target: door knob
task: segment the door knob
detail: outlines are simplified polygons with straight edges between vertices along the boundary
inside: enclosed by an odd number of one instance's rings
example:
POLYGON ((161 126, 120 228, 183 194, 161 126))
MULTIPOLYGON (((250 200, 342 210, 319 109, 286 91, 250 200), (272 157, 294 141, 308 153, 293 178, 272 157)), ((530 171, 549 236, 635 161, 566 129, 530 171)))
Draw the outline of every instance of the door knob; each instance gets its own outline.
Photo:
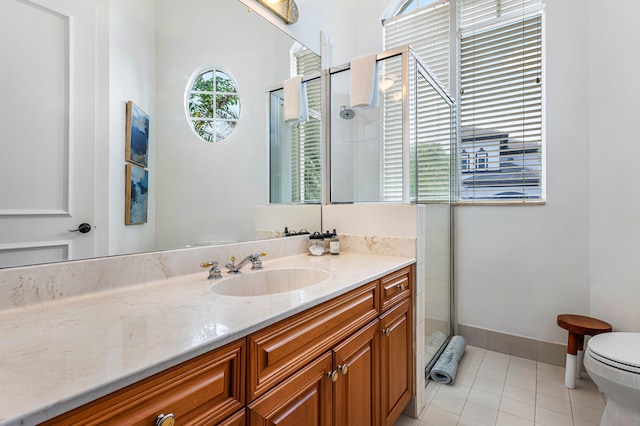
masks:
POLYGON ((71 230, 67 230, 70 232, 74 232, 87 233, 91 231, 92 227, 89 223, 81 223, 78 227, 77 229, 71 230))

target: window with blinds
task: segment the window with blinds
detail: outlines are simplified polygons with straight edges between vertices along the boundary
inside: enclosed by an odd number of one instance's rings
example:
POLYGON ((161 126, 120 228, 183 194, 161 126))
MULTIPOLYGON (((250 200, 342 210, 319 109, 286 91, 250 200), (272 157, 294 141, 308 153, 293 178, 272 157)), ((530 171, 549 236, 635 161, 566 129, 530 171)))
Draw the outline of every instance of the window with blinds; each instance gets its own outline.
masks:
MULTIPOLYGON (((384 49, 409 44, 445 87, 450 88, 451 75, 457 75, 459 91, 457 102, 459 110, 458 146, 453 155, 457 169, 457 199, 471 201, 513 200, 521 201, 542 199, 543 193, 542 94, 542 0, 460 0, 456 2, 442 1, 417 8, 407 6, 412 0, 401 6, 399 14, 384 21, 384 49), (451 40, 458 36, 457 57, 452 57, 451 40), (459 25, 453 19, 459 19, 459 25)), ((444 140, 435 143, 430 139, 421 138, 421 128, 429 128, 428 122, 435 119, 434 110, 437 101, 427 89, 418 100, 418 129, 417 176, 418 201, 440 198, 442 177, 446 173, 442 153, 451 149, 444 140)), ((392 144, 397 131, 392 123, 385 123, 385 142, 388 135, 392 144)), ((398 184, 391 180, 384 185, 393 188, 398 184)))
POLYGON ((537 1, 507 0, 463 0, 461 10, 459 98, 461 136, 459 145, 460 173, 460 200, 529 200, 542 199, 542 19, 537 1))
MULTIPOLYGON (((322 94, 320 78, 306 82, 307 97, 309 114, 309 120, 303 123, 298 123, 291 126, 292 149, 291 154, 291 189, 292 203, 320 203, 322 195, 322 182, 321 171, 322 159, 321 152, 322 148, 321 135, 321 98, 322 94)), ((294 55, 296 74, 307 75, 321 71, 321 60, 319 56, 306 48, 301 50, 294 55)))

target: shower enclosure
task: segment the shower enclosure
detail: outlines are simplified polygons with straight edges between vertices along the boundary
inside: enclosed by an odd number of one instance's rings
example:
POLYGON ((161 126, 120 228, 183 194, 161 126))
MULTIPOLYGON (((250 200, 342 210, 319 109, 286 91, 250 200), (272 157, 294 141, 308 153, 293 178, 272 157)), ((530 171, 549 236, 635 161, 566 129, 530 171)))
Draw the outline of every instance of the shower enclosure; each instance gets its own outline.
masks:
POLYGON ((305 76, 309 99, 310 121, 293 125, 285 124, 282 115, 283 100, 281 86, 268 93, 271 106, 270 149, 271 203, 298 203, 321 202, 325 204, 384 203, 415 204, 417 213, 416 254, 416 279, 414 295, 416 382, 416 395, 419 405, 429 370, 453 334, 453 220, 452 209, 455 169, 451 154, 456 148, 454 101, 408 45, 378 54, 377 59, 379 95, 377 105, 365 108, 350 108, 350 69, 348 65, 322 71, 321 75, 305 76))
POLYGON ((425 377, 453 333, 453 211, 452 206, 455 172, 451 154, 455 149, 455 102, 408 45, 379 54, 377 60, 378 68, 379 104, 365 108, 350 108, 350 70, 348 65, 326 71, 325 99, 329 100, 326 110, 325 133, 330 135, 328 168, 329 168, 330 203, 414 203, 418 205, 417 265, 414 310, 416 338, 416 370, 424 373, 425 377))

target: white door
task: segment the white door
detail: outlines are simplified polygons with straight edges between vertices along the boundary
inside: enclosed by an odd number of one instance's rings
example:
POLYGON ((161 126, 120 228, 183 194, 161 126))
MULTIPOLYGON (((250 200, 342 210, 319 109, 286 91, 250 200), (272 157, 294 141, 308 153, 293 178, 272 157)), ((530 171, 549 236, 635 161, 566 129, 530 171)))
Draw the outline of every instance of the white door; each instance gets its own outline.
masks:
POLYGON ((95 182, 95 73, 96 5, 94 0, 0 0, 0 147, 0 268, 4 267, 91 257, 94 253, 94 232, 71 232, 84 222, 94 226, 95 182))

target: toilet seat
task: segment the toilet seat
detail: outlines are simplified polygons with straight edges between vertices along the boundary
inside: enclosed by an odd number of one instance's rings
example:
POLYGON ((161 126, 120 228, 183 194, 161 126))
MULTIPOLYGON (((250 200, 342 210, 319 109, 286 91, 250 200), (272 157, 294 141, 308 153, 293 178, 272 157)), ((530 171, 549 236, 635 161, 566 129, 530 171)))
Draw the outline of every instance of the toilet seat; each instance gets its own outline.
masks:
POLYGON ((617 332, 600 334, 591 338, 588 343, 586 352, 595 360, 614 368, 637 374, 640 374, 640 333, 617 332))

